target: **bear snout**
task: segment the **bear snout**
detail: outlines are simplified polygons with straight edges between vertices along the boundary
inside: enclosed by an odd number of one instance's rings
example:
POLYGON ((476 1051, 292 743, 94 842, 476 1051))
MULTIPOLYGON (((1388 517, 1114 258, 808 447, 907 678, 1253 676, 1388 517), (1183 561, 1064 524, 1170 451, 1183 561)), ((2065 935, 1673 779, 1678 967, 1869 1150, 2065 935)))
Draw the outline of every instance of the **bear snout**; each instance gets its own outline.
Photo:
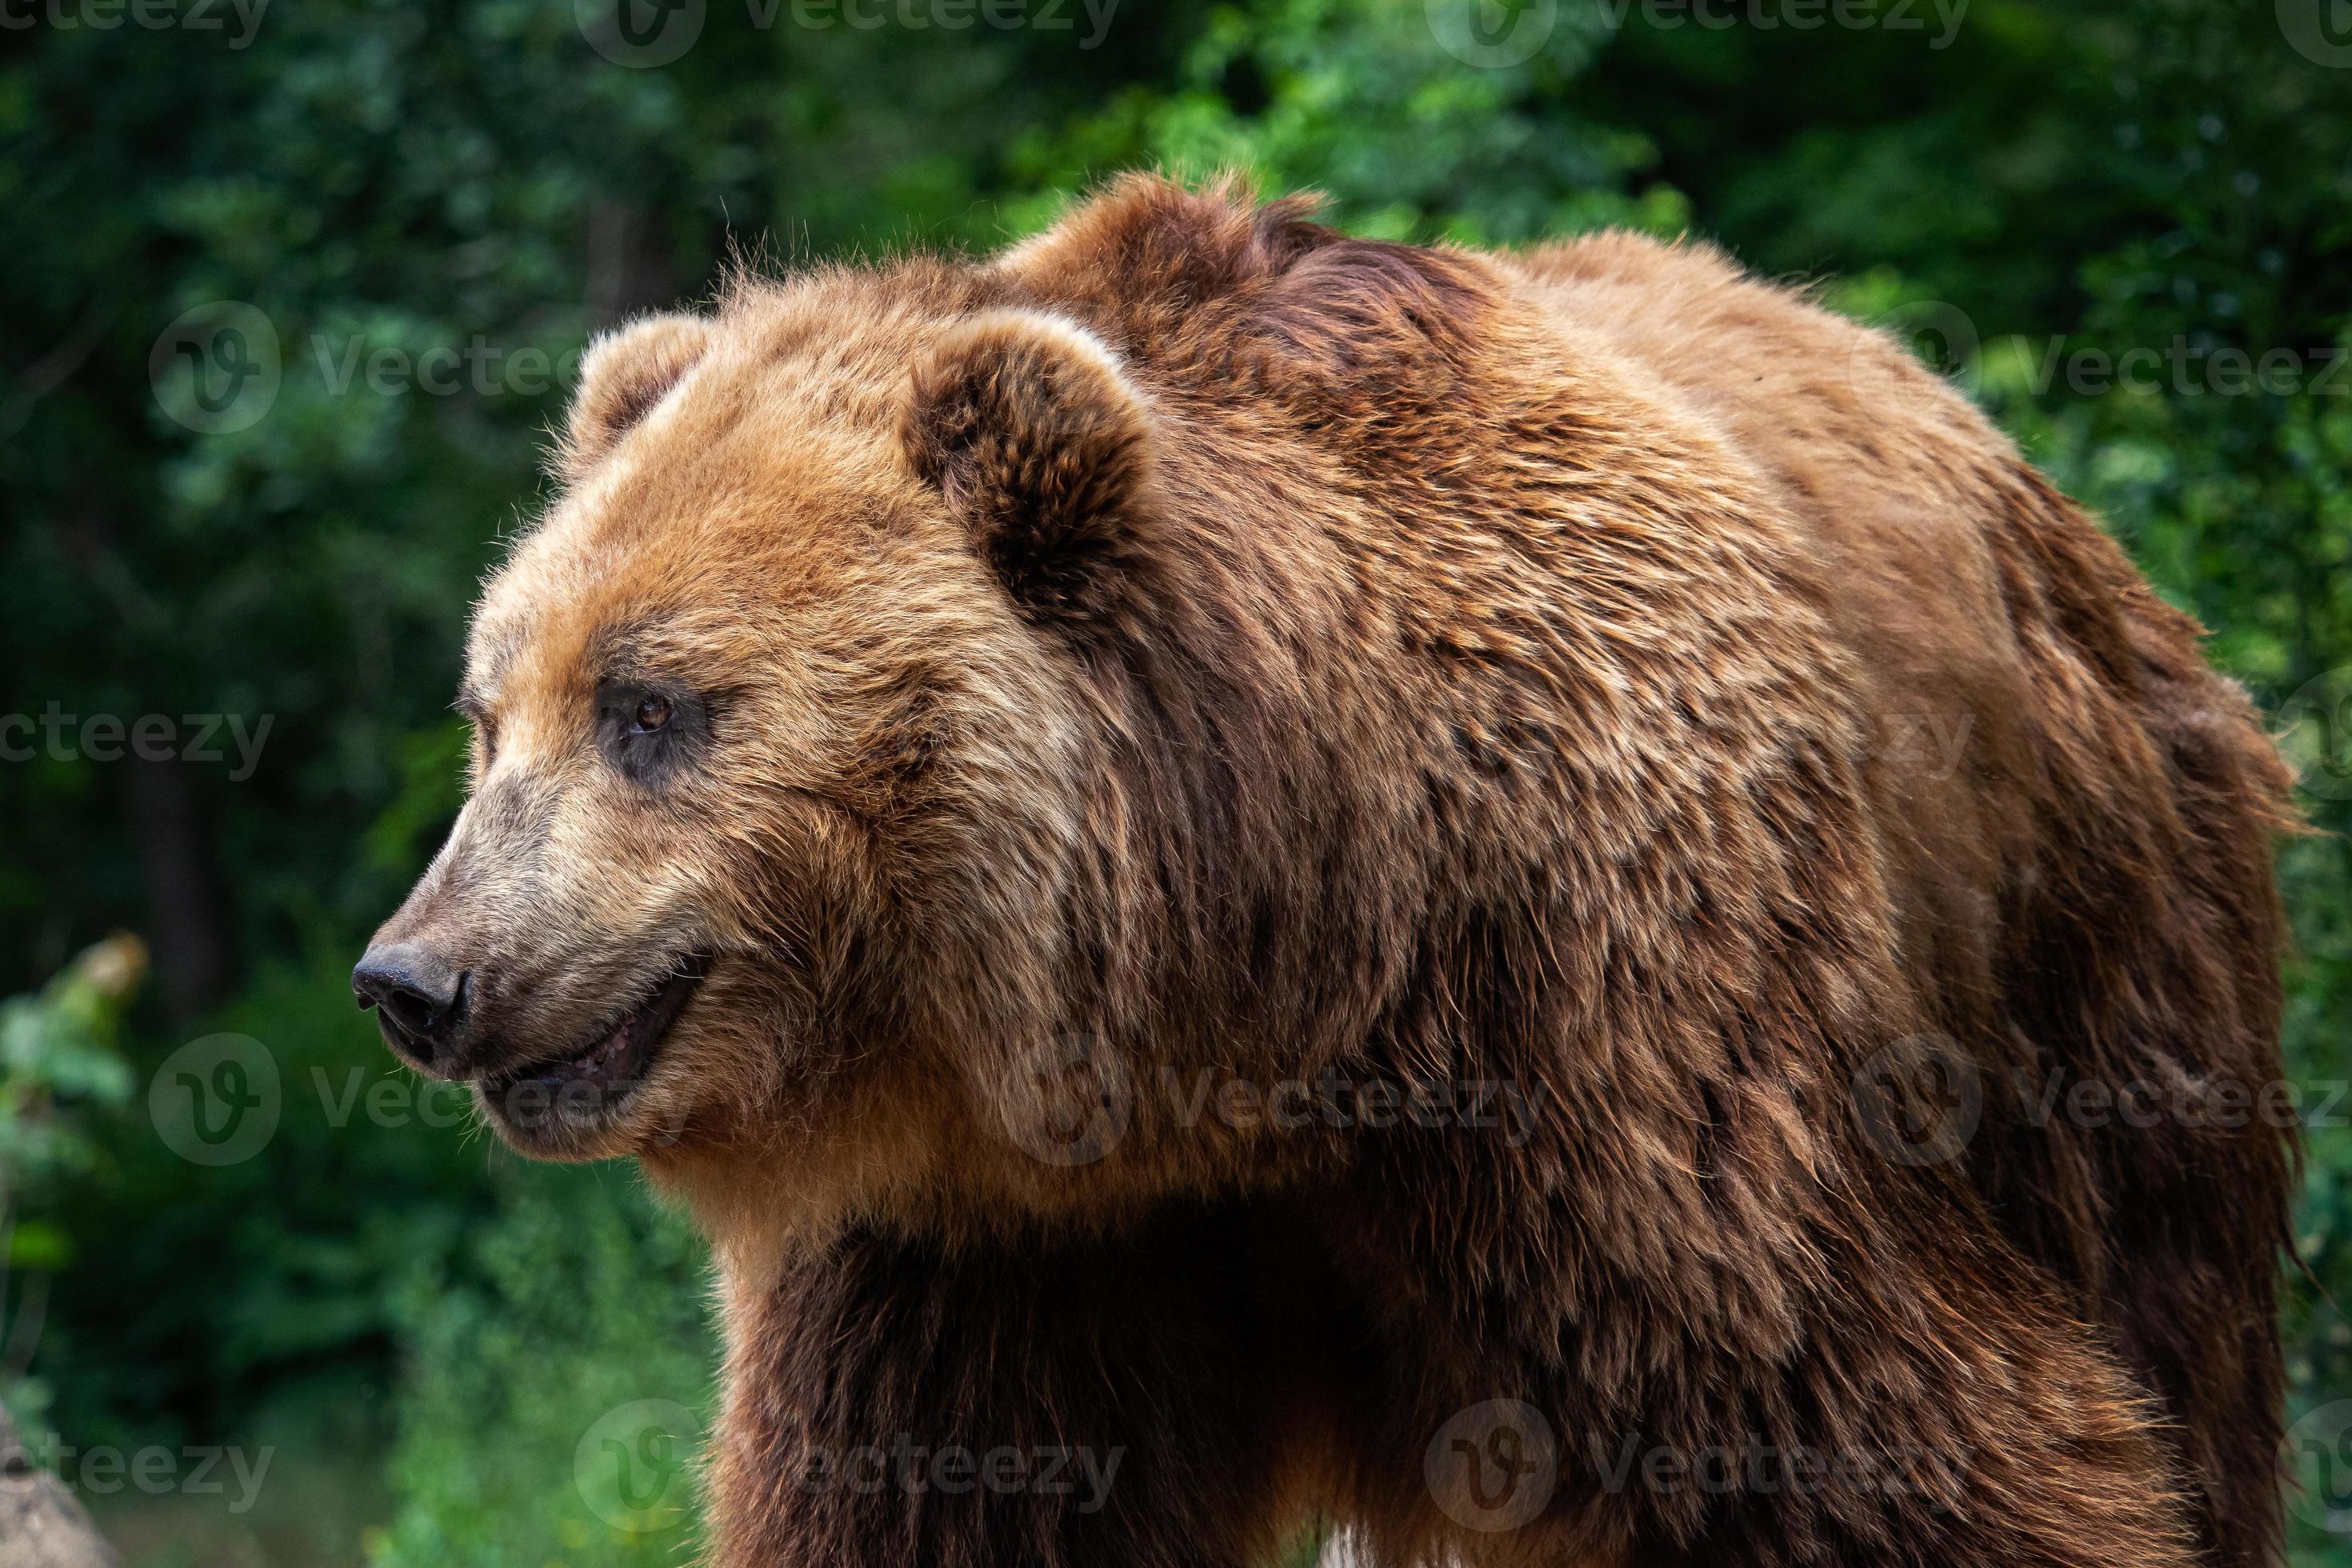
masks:
POLYGON ((469 1022, 473 974, 426 945, 414 942, 372 945, 352 971, 352 985, 361 1007, 375 1009, 380 1031, 388 1048, 411 1066, 437 1079, 463 1079, 472 1041, 469 1022))

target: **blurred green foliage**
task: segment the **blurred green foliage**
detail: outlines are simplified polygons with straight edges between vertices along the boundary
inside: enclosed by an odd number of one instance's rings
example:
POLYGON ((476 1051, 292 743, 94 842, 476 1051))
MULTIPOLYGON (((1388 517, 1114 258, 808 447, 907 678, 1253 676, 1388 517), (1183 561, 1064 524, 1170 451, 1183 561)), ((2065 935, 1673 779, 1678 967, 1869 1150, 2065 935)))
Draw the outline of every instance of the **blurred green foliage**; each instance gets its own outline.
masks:
POLYGON ((453 1267, 414 1274, 399 1287, 410 1369, 391 1476, 402 1502, 390 1525, 369 1540, 371 1560, 390 1568, 436 1568, 457 1561, 484 1568, 538 1568, 551 1556, 647 1568, 679 1563, 692 1534, 671 1522, 691 1504, 690 1439, 710 1418, 705 1394, 717 1352, 706 1322, 698 1245, 682 1218, 652 1211, 617 1168, 521 1173, 509 1166, 497 1182, 505 1206, 498 1223, 476 1232, 453 1267), (644 1401, 672 1407, 658 1465, 637 1464, 642 1425, 597 1421, 644 1401), (619 1442, 630 1470, 620 1486, 609 1485, 606 1441, 619 1442))
MULTIPOLYGON (((617 65, 599 0, 302 0, 155 27, 61 0, 0 35, 0 216, 8 245, 0 340, 2 714, 45 720, 0 769, 0 994, 35 992, 0 1013, 0 1157, 16 1212, 11 1268, 51 1291, 34 1373, 70 1442, 279 1444, 275 1479, 249 1518, 185 1509, 150 1530, 134 1495, 87 1500, 152 1560, 612 1564, 681 1559, 692 1523, 624 1529, 600 1511, 576 1449, 603 1415, 646 1400, 709 1419, 711 1347, 698 1245, 622 1171, 527 1168, 446 1118, 389 1068, 342 976, 455 811, 461 740, 447 709, 472 583, 541 495, 536 450, 587 336, 627 311, 705 293, 733 254, 780 263, 917 242, 981 247, 1040 226, 1087 183, 1125 165, 1249 169, 1269 190, 1315 184, 1360 233, 1507 244, 1610 223, 1714 237, 1767 274, 1821 279, 1832 304, 1907 331, 2109 523, 2280 722, 2322 834, 2288 846, 2292 1066, 2307 1084, 2342 1082, 2352 973, 2352 87, 2320 0, 1979 0, 1962 8, 1864 6, 1854 27, 1780 0, 1705 7, 1603 0, 1312 0, 1055 8, 1066 26, 991 26, 971 9, 716 1, 636 18, 701 18, 690 46, 662 64, 617 65), (165 1148, 131 1088, 185 1041, 220 1031, 260 1040, 278 1068, 276 1130, 254 1158, 200 1169, 165 1148), (213 430, 167 331, 228 300, 253 306, 275 343, 277 390, 251 422, 213 430), (123 924, 147 936, 159 978, 119 1031, 73 1001, 68 956, 123 924), (111 760, 90 715, 171 719, 174 761, 111 760), (191 757, 208 715, 236 716, 258 752, 191 757)), ((2289 1326, 2298 1412, 2351 1395, 2352 1143, 2341 1107, 2311 1141, 2289 1326)), ((2299 1563, 2352 1566, 2316 1497, 2295 1506, 2299 1563)))
POLYGON ((57 1182, 92 1174, 104 1157, 87 1122, 93 1110, 123 1104, 132 1089, 130 1068, 115 1048, 122 1012, 143 977, 147 956, 137 937, 120 933, 92 946, 37 993, 0 1000, 0 1406, 34 1430, 51 1397, 48 1384, 27 1375, 46 1320, 50 1281, 75 1261, 72 1237, 52 1217, 57 1182))

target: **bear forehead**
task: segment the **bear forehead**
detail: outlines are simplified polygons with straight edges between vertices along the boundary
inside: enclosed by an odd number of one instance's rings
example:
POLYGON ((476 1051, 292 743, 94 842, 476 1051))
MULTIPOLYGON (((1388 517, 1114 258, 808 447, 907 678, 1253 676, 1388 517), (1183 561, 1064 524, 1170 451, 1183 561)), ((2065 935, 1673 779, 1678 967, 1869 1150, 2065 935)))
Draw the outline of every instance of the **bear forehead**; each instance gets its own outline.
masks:
POLYGON ((863 309, 850 310, 838 277, 789 285, 764 283, 738 290, 716 318, 713 345, 579 487, 558 496, 487 583, 475 616, 469 661, 478 682, 490 686, 525 644, 559 643, 583 659, 624 634, 640 639, 658 634, 708 650, 761 609, 846 593, 870 553, 856 547, 857 533, 908 527, 919 490, 895 431, 911 356, 942 320, 897 300, 872 299, 881 279, 862 279, 863 309))

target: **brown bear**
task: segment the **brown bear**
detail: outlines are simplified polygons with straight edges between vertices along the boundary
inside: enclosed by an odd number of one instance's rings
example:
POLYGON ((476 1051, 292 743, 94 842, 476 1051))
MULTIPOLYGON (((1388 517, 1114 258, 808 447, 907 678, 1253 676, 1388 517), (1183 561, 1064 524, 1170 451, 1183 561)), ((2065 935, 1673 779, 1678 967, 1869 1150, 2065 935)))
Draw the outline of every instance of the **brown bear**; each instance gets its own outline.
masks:
POLYGON ((2291 1158, 2266 1091, 2281 1080, 2272 835, 2289 823, 2288 779, 2242 695, 2201 662, 2197 631, 1974 410, 1894 344, 1695 246, 1606 234, 1509 255, 1354 240, 1311 221, 1309 206, 1135 176, 988 262, 921 258, 733 283, 713 312, 644 321, 593 350, 557 459, 561 493, 484 592, 460 699, 476 729, 471 796, 447 844, 354 974, 394 1051, 428 1074, 476 1082, 488 1123, 533 1156, 635 1156, 711 1237, 729 1352, 709 1479, 710 1560, 725 1568, 1244 1568, 1326 1525, 1377 1565, 2263 1565, 2277 1554, 2281 1368, 2273 1303, 2291 1158))

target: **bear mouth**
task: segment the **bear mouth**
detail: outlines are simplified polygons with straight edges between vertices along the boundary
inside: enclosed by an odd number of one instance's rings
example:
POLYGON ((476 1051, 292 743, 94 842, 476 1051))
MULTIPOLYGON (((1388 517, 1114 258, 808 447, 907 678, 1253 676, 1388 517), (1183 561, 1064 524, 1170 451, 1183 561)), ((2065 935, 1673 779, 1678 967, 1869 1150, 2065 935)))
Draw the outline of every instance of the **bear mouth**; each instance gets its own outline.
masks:
POLYGON ((511 1121, 519 1119, 518 1090, 545 1103, 538 1109, 559 1108, 572 1114, 607 1112, 616 1109, 646 1074, 667 1034, 711 969, 712 954, 694 952, 674 960, 653 984, 626 1006, 603 1020, 565 1051, 481 1082, 478 1090, 511 1121))

